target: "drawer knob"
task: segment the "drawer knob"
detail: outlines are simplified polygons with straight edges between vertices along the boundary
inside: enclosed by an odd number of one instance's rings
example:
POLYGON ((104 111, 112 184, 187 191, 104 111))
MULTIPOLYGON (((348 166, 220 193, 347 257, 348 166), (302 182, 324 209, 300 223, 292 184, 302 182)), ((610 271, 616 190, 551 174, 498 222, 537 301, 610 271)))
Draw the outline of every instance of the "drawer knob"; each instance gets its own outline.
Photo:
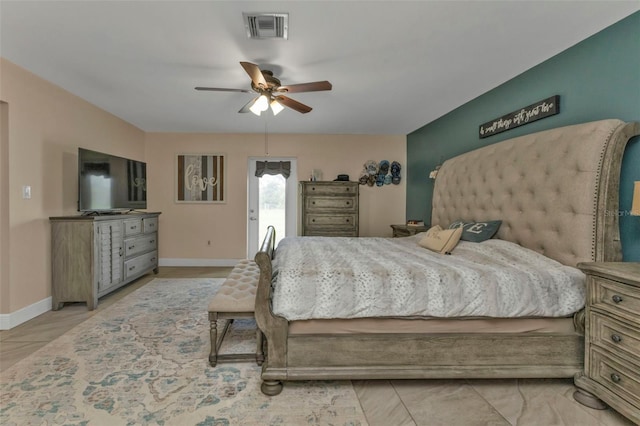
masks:
POLYGON ((349 219, 346 219, 347 224, 349 221, 349 219))
POLYGON ((312 204, 314 205, 317 203, 314 201, 312 201, 312 204))
POLYGON ((618 295, 613 295, 612 298, 613 302, 617 304, 621 303, 623 300, 623 298, 622 297, 618 295))
POLYGON ((614 334, 611 336, 612 341, 616 343, 620 343, 622 341, 622 337, 620 335, 614 334))
POLYGON ((610 377, 611 377, 611 380, 615 383, 619 383, 621 381, 621 377, 618 375, 614 373, 612 373, 610 377))
POLYGON ((312 219, 312 222, 315 222, 315 219, 312 219))
POLYGON ((351 203, 347 201, 346 204, 347 205, 349 205, 351 203))
POLYGON ((135 268, 135 266, 131 266, 130 268, 129 266, 129 271, 133 271, 135 268))
POLYGON ((136 245, 132 245, 128 247, 129 249, 130 250, 134 248, 135 246, 136 245))

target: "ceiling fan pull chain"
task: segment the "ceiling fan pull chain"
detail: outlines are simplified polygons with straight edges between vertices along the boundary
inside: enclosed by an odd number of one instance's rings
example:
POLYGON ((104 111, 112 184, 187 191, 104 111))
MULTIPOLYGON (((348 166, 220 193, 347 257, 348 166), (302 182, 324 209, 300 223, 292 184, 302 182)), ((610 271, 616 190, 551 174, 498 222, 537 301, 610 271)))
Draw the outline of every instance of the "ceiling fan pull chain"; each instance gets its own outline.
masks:
POLYGON ((265 155, 268 156, 269 156, 268 147, 268 140, 267 123, 267 118, 265 114, 265 155))

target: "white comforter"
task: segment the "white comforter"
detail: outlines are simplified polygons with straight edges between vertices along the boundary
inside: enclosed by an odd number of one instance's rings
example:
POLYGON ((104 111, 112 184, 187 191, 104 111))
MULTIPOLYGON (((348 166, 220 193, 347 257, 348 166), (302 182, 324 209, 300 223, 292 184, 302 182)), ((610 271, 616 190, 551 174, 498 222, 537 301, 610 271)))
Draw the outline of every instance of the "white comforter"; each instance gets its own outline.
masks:
POLYGON ((277 248, 274 264, 273 312, 290 320, 375 317, 497 317, 501 318, 522 317, 566 317, 583 308, 585 300, 585 275, 578 269, 566 266, 530 250, 509 242, 493 239, 480 243, 461 241, 451 255, 441 255, 420 247, 416 242, 423 236, 419 235, 402 238, 296 237, 282 239, 277 248))

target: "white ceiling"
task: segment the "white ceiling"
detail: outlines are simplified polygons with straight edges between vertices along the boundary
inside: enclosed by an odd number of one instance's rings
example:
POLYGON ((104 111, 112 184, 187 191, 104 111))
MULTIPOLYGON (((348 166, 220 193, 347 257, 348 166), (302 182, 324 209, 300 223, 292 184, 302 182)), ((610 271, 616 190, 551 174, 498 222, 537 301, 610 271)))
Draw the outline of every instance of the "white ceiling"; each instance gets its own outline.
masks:
POLYGON ((266 124, 270 133, 378 134, 407 134, 640 9, 640 1, 207 1, 0 1, 0 55, 18 65, 148 132, 263 133, 266 124), (207 86, 250 89, 250 79, 238 62, 250 61, 272 71, 286 85, 327 79, 334 85, 331 92, 298 93, 289 96, 315 109, 306 115, 287 109, 275 117, 236 113, 253 96, 247 93, 197 92, 194 86, 207 86), (289 40, 248 40, 243 24, 242 12, 289 12, 289 40))

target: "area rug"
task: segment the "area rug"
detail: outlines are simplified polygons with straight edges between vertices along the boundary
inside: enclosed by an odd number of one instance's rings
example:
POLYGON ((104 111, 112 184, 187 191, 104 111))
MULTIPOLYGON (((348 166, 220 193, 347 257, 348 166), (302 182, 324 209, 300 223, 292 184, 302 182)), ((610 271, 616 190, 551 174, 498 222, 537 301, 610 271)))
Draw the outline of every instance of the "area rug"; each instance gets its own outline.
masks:
MULTIPOLYGON (((260 390, 260 368, 253 362, 223 363, 211 368, 208 363, 209 343, 208 302, 222 283, 222 279, 156 279, 76 327, 2 373, 0 377, 0 425, 157 425, 172 426, 195 425, 202 426, 235 425, 367 425, 366 419, 350 381, 319 381, 287 382, 282 393, 274 397, 265 396, 260 390)), ((247 320, 234 322, 220 352, 251 352, 255 347, 255 324, 247 320)))

